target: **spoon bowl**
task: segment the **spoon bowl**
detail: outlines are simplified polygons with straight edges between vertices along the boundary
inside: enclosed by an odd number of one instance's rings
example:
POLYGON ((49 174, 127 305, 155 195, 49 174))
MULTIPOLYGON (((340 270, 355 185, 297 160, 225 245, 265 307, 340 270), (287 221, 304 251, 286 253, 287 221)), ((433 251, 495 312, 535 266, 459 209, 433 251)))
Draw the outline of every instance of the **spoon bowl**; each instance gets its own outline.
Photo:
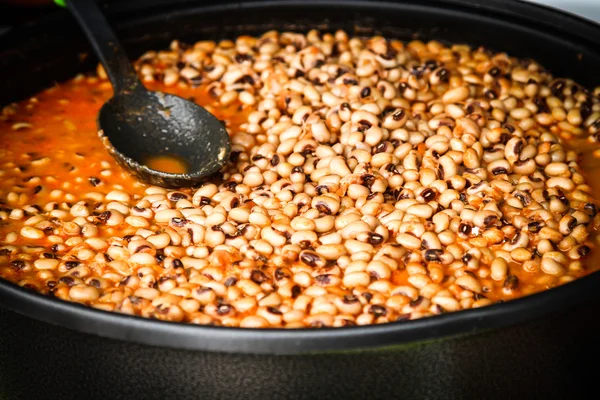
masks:
POLYGON ((221 122, 206 110, 192 102, 178 96, 144 90, 118 93, 103 105, 98 116, 99 134, 106 148, 119 164, 144 182, 164 187, 179 187, 197 183, 220 170, 229 157, 230 149, 229 135, 221 122), (147 164, 151 158, 160 156, 173 157, 185 165, 185 173, 172 173, 153 169, 147 164))

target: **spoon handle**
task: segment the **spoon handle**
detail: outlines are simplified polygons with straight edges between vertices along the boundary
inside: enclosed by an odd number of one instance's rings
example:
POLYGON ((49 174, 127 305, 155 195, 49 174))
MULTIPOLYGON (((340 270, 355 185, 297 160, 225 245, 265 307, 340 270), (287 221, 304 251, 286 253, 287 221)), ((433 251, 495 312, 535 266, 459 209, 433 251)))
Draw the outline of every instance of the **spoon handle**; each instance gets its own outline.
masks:
POLYGON ((92 45, 106 72, 113 86, 115 94, 119 92, 130 92, 143 87, 134 68, 107 21, 100 9, 94 0, 69 0, 65 3, 83 30, 89 41, 92 45))

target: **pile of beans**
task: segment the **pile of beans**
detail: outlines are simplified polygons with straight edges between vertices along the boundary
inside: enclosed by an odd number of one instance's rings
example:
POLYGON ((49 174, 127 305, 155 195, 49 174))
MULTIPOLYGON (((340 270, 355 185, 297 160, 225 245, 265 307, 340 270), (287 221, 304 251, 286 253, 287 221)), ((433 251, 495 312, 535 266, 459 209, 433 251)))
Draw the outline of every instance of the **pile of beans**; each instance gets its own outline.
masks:
MULTIPOLYGON (((600 223, 592 191, 583 176, 584 158, 594 167, 600 124, 600 87, 591 92, 568 79, 556 79, 538 63, 467 46, 415 41, 406 44, 381 37, 361 38, 312 31, 307 34, 268 32, 260 37, 239 37, 235 41, 172 43, 169 50, 147 52, 135 63, 142 79, 150 87, 191 96, 225 121, 232 140, 231 160, 219 176, 199 187, 170 190, 134 182, 105 153, 94 131, 87 136, 93 145, 85 156, 74 150, 41 152, 34 140, 37 125, 26 118, 43 108, 49 93, 3 109, 0 132, 11 139, 0 153, 0 234, 0 276, 24 287, 103 310, 173 321, 227 326, 292 328, 375 324, 412 319, 493 304, 567 283, 598 268, 582 261, 596 246, 596 231, 600 223), (20 140, 31 149, 24 159, 9 149, 20 140), (94 176, 84 176, 84 168, 95 168, 94 176), (54 175, 67 164, 63 180, 54 175)), ((87 101, 99 105, 109 94, 104 70, 98 67, 98 77, 81 77, 52 90, 89 93, 87 101)), ((68 125, 68 115, 54 119, 68 125)))

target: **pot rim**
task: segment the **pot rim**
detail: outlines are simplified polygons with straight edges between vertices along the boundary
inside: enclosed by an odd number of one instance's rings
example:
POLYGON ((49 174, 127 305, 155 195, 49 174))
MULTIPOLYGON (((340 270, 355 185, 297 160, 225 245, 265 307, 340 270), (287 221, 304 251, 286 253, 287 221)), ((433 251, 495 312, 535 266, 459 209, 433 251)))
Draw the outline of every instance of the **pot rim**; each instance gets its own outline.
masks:
MULTIPOLYGON (((0 305, 19 314, 69 329, 108 338, 142 344, 180 349, 262 354, 288 354, 348 350, 399 345, 506 327, 541 318, 564 310, 597 296, 597 290, 600 286, 600 270, 559 287, 500 304, 407 321, 354 327, 307 329, 286 329, 280 328, 258 329, 205 326, 162 321, 104 311, 54 298, 27 290, 0 278, 0 305)), ((505 1, 495 0, 430 0, 421 2, 407 1, 418 7, 458 8, 461 12, 481 14, 497 18, 503 17, 522 22, 532 18, 547 29, 553 29, 562 35, 586 38, 600 37, 600 26, 588 20, 557 10, 535 4, 514 1, 509 10, 505 1), (572 31, 572 27, 580 28, 576 33, 572 31)), ((215 5, 195 7, 205 12, 227 11, 234 8, 253 9, 285 5, 303 7, 349 4, 372 7, 400 7, 407 6, 384 1, 375 2, 344 0, 278 0, 215 5)), ((27 33, 27 27, 11 30, 3 37, 27 33)), ((151 6, 160 1, 137 2, 151 6)), ((160 18, 183 12, 179 11, 163 14, 160 18)), ((179 0, 171 3, 184 5, 190 2, 179 0)), ((132 8, 131 3, 122 9, 132 8)))
POLYGON ((27 290, 0 278, 0 304, 13 312, 48 323, 89 334, 148 345, 181 349, 234 353, 265 354, 294 354, 366 349, 377 347, 382 348, 440 339, 452 336, 471 334, 516 325, 555 314, 598 296, 597 290, 600 286, 600 271, 555 288, 499 304, 406 321, 374 325, 335 328, 301 329, 268 328, 260 329, 196 325, 163 321, 99 310, 76 303, 71 303, 27 290))

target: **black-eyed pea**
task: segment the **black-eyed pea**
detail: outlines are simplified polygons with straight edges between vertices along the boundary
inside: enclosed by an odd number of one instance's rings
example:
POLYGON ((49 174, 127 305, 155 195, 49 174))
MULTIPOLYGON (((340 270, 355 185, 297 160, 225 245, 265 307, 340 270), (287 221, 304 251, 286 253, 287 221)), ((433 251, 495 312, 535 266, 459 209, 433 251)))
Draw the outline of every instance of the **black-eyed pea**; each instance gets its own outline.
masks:
POLYGON ((361 314, 357 316, 356 320, 356 324, 359 325, 368 325, 373 324, 375 318, 373 314, 361 314))
POLYGON ((270 255, 273 253, 274 249, 272 245, 266 240, 260 239, 262 240, 257 240, 250 242, 252 246, 258 253, 266 255, 270 255))
POLYGON ((372 277, 376 279, 386 280, 391 278, 391 271, 387 264, 381 261, 375 260, 369 262, 366 268, 366 272, 372 277))
POLYGON ((259 225, 257 226, 263 227, 268 226, 271 222, 269 217, 266 215, 260 212, 251 212, 249 216, 248 221, 252 224, 259 225))
POLYGON ((250 315, 243 318, 240 323, 240 327, 245 328, 264 328, 269 326, 269 322, 265 319, 263 317, 250 315))
POLYGON ((84 303, 90 303, 98 299, 100 295, 99 291, 94 287, 82 284, 72 286, 69 290, 69 298, 74 301, 84 303))
MULTIPOLYGON (((51 258, 42 258, 35 260, 33 264, 36 269, 39 270, 54 270, 59 267, 58 266, 60 262, 58 260, 51 258)), ((25 264, 25 262, 23 262, 23 267, 25 264)), ((20 266, 19 269, 21 269, 20 266)))
POLYGON ((105 240, 100 238, 94 237, 92 237, 85 240, 84 243, 90 247, 92 249, 97 251, 101 251, 106 250, 109 246, 108 242, 105 240))
POLYGON ((346 296, 335 298, 334 303, 337 308, 341 313, 351 315, 356 315, 360 314, 362 310, 362 306, 360 302, 356 296, 350 295, 344 295, 346 296))
POLYGON ((460 310, 460 303, 455 299, 451 297, 443 296, 436 296, 431 299, 432 303, 440 306, 446 311, 456 311, 460 310))
POLYGON ((316 253, 322 256, 327 260, 336 260, 347 253, 346 248, 341 244, 324 244, 319 246, 315 249, 316 253))
POLYGON ((422 297, 429 299, 433 298, 435 295, 439 293, 442 289, 440 285, 436 283, 432 283, 427 285, 420 289, 419 294, 422 297))
POLYGON ((508 273, 508 264, 505 259, 501 257, 495 258, 490 267, 491 273, 491 278, 496 281, 503 281, 506 277, 508 273))
POLYGON ((311 326, 321 327, 332 326, 334 321, 334 317, 330 314, 324 313, 317 314, 311 315, 305 317, 303 321, 306 325, 311 326))
POLYGON ((171 238, 169 234, 162 232, 164 233, 161 233, 149 236, 146 239, 154 248, 159 249, 163 249, 169 245, 171 240, 171 238))
POLYGON ((297 231, 307 230, 308 231, 313 231, 316 229, 316 225, 314 221, 312 219, 301 216, 297 216, 291 220, 291 228, 297 231))
POLYGON ((565 270, 563 266, 558 262, 554 259, 550 257, 543 256, 541 262, 541 270, 545 273, 549 275, 559 276, 564 274, 565 270))
MULTIPOLYGON (((29 226, 23 226, 20 230, 19 232, 22 237, 35 240, 44 238, 45 236, 44 232, 41 230, 37 228, 29 226)), ((77 225, 77 230, 79 230, 79 228, 77 225)))
POLYGON ((512 250, 510 254, 512 259, 515 261, 520 262, 524 262, 531 259, 533 255, 532 255, 531 251, 526 248, 517 248, 513 250, 512 250))
POLYGON ((155 265, 157 262, 154 256, 151 254, 140 252, 142 253, 137 253, 130 256, 128 260, 128 262, 134 265, 155 265))
POLYGON ((474 293, 482 293, 482 288, 480 282, 470 274, 464 274, 456 279, 455 283, 462 288, 466 290, 470 291, 474 293))
POLYGON ((545 239, 551 241, 549 242, 557 243, 561 241, 563 237, 563 235, 559 232, 558 231, 547 226, 543 226, 540 230, 538 234, 541 239, 545 239))
POLYGON ((350 273, 346 273, 343 278, 342 282, 344 286, 349 288, 362 287, 367 287, 370 282, 370 277, 368 273, 364 272, 354 272, 350 273))
POLYGON ((421 289, 431 283, 431 278, 424 273, 418 273, 410 275, 407 279, 409 283, 418 289, 421 289))
POLYGON ((420 248, 421 246, 421 240, 418 238, 410 234, 406 233, 401 233, 396 236, 396 242, 407 249, 411 250, 415 250, 420 248))
POLYGON ((130 195, 125 192, 118 190, 113 190, 106 195, 105 198, 106 201, 116 201, 126 203, 130 201, 131 197, 130 195))
POLYGON ((75 217, 86 217, 90 215, 90 212, 85 202, 78 202, 72 206, 70 210, 70 214, 75 217))

